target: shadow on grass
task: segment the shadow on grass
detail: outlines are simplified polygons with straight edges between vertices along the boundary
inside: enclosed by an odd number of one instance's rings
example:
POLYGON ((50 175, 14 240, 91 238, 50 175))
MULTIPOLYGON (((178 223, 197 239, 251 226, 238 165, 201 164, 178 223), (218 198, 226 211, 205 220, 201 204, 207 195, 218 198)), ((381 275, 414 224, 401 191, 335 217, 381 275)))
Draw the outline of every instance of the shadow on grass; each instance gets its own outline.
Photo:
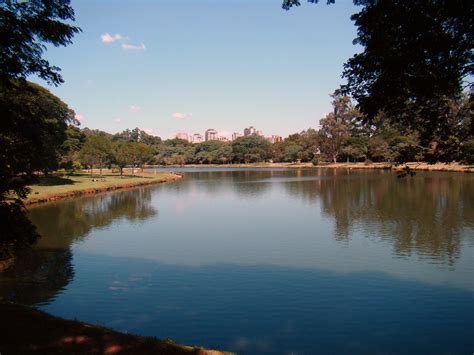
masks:
POLYGON ((73 180, 66 178, 55 176, 46 176, 48 177, 43 177, 39 179, 39 182, 34 185, 41 186, 49 186, 68 185, 72 185, 76 183, 73 180))

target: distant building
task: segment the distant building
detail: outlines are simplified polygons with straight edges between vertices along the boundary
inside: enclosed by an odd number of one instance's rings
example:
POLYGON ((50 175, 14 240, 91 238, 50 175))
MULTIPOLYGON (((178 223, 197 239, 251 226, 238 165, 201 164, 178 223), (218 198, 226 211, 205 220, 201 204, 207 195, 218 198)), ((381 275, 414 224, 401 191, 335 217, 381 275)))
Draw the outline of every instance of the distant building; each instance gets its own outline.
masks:
POLYGON ((244 136, 247 136, 256 134, 256 129, 252 126, 249 127, 244 129, 244 136))
POLYGON ((264 137, 264 135, 263 131, 259 130, 257 130, 255 134, 260 137, 264 137))
POLYGON ((283 141, 282 140, 282 137, 278 135, 271 135, 273 136, 269 136, 265 137, 266 140, 273 144, 279 142, 283 141))
POLYGON ((236 140, 238 138, 242 136, 243 135, 237 132, 234 132, 232 135, 232 140, 236 140))
POLYGON ((180 139, 188 141, 189 138, 187 133, 182 132, 178 132, 180 133, 177 133, 175 137, 178 139, 180 139))
POLYGON ((199 143, 203 142, 203 136, 201 134, 197 133, 195 133, 191 138, 192 143, 199 143))
POLYGON ((206 141, 217 140, 218 138, 218 132, 214 129, 209 129, 205 131, 205 139, 206 141))

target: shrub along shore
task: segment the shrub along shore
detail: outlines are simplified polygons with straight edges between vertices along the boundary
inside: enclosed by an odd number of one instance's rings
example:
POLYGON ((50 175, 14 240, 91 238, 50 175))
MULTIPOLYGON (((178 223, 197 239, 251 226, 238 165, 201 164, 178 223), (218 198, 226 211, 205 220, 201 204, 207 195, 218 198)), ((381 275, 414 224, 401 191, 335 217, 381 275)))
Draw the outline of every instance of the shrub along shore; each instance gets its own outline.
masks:
POLYGON ((113 173, 110 170, 101 175, 86 173, 77 174, 69 176, 58 176, 56 175, 41 177, 37 183, 30 186, 31 192, 24 201, 25 205, 30 205, 93 194, 122 189, 175 181, 182 176, 169 172, 146 172, 135 175, 121 175, 113 173))

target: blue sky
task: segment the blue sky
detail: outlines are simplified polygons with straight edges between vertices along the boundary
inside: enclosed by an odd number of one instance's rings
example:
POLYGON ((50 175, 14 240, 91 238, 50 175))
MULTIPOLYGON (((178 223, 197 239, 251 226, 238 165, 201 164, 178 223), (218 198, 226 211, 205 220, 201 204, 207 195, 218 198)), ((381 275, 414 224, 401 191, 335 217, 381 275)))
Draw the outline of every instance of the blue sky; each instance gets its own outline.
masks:
POLYGON ((81 117, 82 127, 98 128, 113 133, 128 128, 138 127, 165 138, 173 137, 176 132, 202 133, 209 127, 224 133, 242 132, 243 128, 252 125, 268 134, 279 134, 284 136, 311 127, 317 127, 319 119, 331 110, 330 93, 340 85, 343 63, 359 49, 351 43, 357 32, 349 16, 357 11, 351 0, 341 0, 328 7, 324 1, 316 5, 304 4, 287 12, 281 9, 281 0, 82 0, 78 0, 71 3, 76 12, 76 23, 84 31, 73 39, 74 44, 67 47, 50 48, 45 56, 53 64, 61 67, 65 84, 49 89, 66 102, 81 117))

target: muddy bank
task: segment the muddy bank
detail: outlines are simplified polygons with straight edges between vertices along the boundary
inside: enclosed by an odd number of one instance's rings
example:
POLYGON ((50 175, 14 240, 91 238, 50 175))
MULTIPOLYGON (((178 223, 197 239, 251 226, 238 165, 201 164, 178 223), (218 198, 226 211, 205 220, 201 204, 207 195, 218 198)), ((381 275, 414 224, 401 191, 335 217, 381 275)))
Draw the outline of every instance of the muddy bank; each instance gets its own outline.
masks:
POLYGON ((0 324, 0 353, 4 355, 25 354, 136 354, 154 354, 175 355, 188 354, 211 355, 231 355, 229 353, 197 347, 180 345, 167 340, 163 341, 152 337, 145 337, 117 332, 110 329, 76 321, 66 320, 56 317, 29 307, 8 303, 0 303, 0 313, 2 317, 0 324))

